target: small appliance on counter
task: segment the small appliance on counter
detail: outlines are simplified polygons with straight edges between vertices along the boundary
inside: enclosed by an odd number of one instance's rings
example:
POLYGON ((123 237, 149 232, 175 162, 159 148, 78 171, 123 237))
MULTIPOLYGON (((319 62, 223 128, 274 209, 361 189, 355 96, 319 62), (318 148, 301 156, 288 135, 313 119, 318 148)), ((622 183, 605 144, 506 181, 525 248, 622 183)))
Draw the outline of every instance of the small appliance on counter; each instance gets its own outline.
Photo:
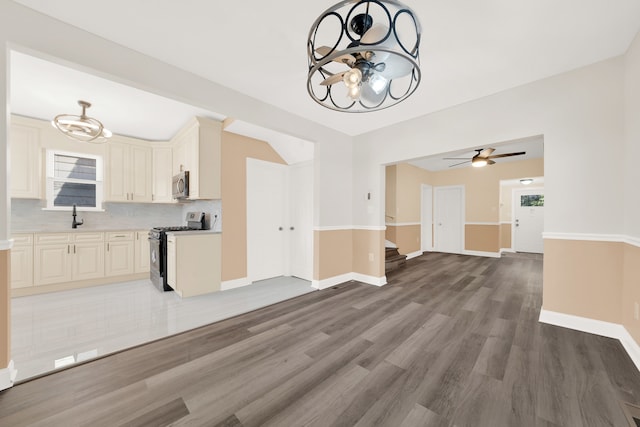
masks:
POLYGON ((155 227, 150 230, 148 239, 150 243, 150 278, 153 284, 161 291, 170 291, 174 290, 167 284, 167 240, 166 233, 174 231, 194 231, 207 229, 206 224, 206 217, 204 212, 188 212, 186 215, 187 226, 177 226, 155 227))

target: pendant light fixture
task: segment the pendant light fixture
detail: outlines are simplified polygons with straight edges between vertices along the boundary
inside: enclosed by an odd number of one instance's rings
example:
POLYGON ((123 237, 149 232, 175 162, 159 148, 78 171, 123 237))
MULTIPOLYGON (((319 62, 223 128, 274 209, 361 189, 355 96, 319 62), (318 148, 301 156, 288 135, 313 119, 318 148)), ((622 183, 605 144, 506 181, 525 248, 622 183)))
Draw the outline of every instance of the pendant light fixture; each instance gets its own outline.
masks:
POLYGON ((100 121, 86 115, 86 109, 92 106, 90 103, 79 99, 78 104, 82 107, 82 111, 81 115, 62 114, 57 116, 52 120, 51 124, 67 136, 72 139, 83 142, 100 143, 104 143, 112 136, 112 132, 106 129, 100 121))
POLYGON ((419 50, 421 29, 419 21, 411 9, 399 2, 392 0, 345 0, 326 10, 314 23, 310 30, 307 44, 308 54, 308 71, 307 88, 310 95, 318 104, 333 110, 347 112, 364 112, 380 110, 399 103, 414 93, 420 83, 419 50))

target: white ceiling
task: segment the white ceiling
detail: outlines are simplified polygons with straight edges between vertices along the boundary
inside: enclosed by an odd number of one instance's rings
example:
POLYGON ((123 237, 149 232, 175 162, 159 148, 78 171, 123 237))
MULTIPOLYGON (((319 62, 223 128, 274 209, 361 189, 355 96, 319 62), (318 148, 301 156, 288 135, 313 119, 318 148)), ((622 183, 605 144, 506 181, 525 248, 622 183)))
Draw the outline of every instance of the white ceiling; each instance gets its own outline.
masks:
MULTIPOLYGON (((423 31, 420 56, 423 80, 416 93, 405 102, 384 111, 356 115, 330 111, 313 102, 306 92, 306 41, 310 27, 317 16, 338 0, 320 0, 309 3, 291 0, 272 2, 241 2, 202 0, 177 1, 139 0, 88 1, 84 0, 14 0, 58 19, 296 114, 351 135, 357 135, 595 62, 624 53, 640 27, 640 0, 486 0, 416 1, 408 2, 421 21, 423 31)), ((108 97, 98 97, 93 89, 86 97, 95 104, 93 114, 108 123, 111 108, 121 108, 122 104, 108 97)), ((167 115, 155 110, 154 123, 166 122, 175 115, 166 107, 167 115)), ((74 112, 77 95, 65 102, 64 112, 74 112)), ((120 126, 114 115, 113 130, 120 126)), ((135 129, 123 133, 135 134, 135 129)), ((215 113, 224 116, 224 110, 215 113)))
POLYGON ((501 163, 534 159, 543 157, 543 136, 534 136, 513 141, 509 141, 497 144, 492 144, 491 147, 477 147, 464 151, 451 152, 438 155, 412 160, 407 163, 431 171, 437 171, 462 168, 471 166, 470 162, 458 164, 466 160, 446 160, 443 158, 448 158, 452 157, 457 158, 470 159, 478 153, 474 149, 496 148, 492 155, 496 155, 514 152, 525 152, 525 155, 515 156, 495 159, 496 163, 501 163))

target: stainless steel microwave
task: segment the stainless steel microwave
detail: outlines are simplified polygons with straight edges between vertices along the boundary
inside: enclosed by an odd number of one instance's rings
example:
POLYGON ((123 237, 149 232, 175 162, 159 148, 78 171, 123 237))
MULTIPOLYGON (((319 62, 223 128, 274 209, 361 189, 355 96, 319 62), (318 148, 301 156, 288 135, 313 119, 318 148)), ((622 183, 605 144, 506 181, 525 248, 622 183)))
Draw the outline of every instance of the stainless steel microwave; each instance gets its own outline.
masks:
POLYGON ((184 171, 172 177, 172 194, 174 199, 185 199, 189 197, 189 171, 184 171))

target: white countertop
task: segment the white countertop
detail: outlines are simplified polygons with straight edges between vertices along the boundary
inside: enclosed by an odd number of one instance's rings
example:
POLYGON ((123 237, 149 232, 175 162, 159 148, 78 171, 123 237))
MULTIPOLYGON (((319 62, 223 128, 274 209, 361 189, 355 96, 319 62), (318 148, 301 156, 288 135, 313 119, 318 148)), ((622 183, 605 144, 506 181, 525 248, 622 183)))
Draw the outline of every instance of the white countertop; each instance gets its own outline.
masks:
POLYGON ((206 234, 220 234, 223 232, 216 230, 188 230, 186 231, 171 231, 166 233, 167 235, 171 234, 172 235, 185 235, 206 234))

